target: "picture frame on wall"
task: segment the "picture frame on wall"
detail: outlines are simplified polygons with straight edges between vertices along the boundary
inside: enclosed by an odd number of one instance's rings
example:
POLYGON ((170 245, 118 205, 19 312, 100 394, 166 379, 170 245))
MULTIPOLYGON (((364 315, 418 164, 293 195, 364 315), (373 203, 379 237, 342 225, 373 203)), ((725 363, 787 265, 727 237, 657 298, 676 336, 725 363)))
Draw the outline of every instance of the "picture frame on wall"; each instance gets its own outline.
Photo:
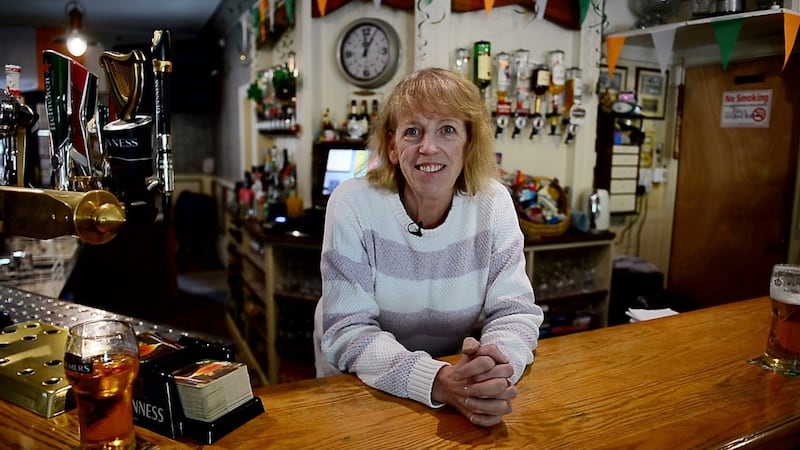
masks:
POLYGON ((662 72, 658 69, 642 68, 640 67, 636 69, 636 86, 637 102, 641 108, 641 112, 644 117, 648 119, 665 119, 666 96, 668 83, 669 71, 662 72))
POLYGON ((602 93, 607 91, 612 92, 615 96, 621 91, 626 90, 627 84, 627 68, 623 66, 615 66, 613 77, 610 75, 608 66, 602 64, 599 70, 597 93, 602 93))

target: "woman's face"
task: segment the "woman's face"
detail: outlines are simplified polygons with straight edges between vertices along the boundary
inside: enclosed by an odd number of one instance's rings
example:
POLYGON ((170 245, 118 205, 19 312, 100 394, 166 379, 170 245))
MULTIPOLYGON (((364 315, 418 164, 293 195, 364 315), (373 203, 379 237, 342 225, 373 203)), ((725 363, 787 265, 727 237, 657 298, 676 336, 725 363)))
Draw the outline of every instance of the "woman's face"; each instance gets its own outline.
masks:
POLYGON ((389 141, 389 158, 392 163, 399 166, 406 180, 404 194, 406 198, 413 197, 418 202, 423 200, 432 201, 450 201, 453 195, 455 183, 464 166, 464 155, 468 137, 465 122, 459 119, 448 117, 427 116, 420 113, 403 112, 397 116, 397 127, 389 141))

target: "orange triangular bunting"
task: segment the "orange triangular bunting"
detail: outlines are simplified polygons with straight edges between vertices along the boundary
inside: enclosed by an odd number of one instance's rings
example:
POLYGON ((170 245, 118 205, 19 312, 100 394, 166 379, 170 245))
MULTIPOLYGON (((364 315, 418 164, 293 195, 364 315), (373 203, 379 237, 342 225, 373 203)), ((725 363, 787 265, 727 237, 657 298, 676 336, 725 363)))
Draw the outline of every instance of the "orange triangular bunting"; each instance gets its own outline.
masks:
POLYGON ((785 68, 793 49, 800 24, 800 16, 786 12, 783 13, 784 21, 784 35, 785 55, 783 68, 785 68))
POLYGON ((324 16, 326 11, 327 0, 317 0, 317 3, 320 14, 320 16, 324 16))
POLYGON ((618 61, 620 54, 625 42, 625 36, 609 36, 606 38, 607 56, 607 63, 609 76, 613 77, 615 67, 618 61))
POLYGON ((489 16, 494 4, 494 0, 484 0, 484 4, 485 14, 487 16, 489 16))

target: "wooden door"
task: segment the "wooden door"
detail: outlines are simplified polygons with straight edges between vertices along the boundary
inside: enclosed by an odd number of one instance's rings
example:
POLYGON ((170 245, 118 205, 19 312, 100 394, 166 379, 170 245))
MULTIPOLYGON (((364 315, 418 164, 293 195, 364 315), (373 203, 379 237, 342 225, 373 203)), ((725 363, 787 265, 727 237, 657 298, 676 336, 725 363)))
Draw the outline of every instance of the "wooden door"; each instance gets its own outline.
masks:
POLYGON ((719 64, 687 69, 685 84, 685 102, 680 144, 679 163, 670 265, 667 286, 668 290, 692 300, 699 308, 768 294, 768 282, 772 266, 787 259, 795 181, 798 133, 794 128, 798 121, 799 55, 794 55, 783 72, 783 58, 772 58, 730 65, 725 72, 719 64), (774 93, 769 128, 724 128, 720 127, 723 92, 772 88, 774 93))

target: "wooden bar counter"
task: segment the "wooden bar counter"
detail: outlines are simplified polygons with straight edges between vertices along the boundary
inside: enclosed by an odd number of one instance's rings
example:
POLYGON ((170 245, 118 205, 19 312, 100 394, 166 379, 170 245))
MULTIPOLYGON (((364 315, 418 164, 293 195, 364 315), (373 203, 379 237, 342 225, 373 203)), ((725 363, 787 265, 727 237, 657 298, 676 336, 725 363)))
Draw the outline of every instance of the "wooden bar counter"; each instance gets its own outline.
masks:
MULTIPOLYGON (((520 393, 504 423, 489 429, 474 426, 448 408, 431 409, 412 401, 395 398, 363 385, 355 376, 347 375, 258 388, 267 411, 208 447, 215 449, 312 448, 559 448, 796 448, 800 445, 800 379, 787 378, 747 362, 764 351, 770 320, 769 298, 763 297, 676 315, 671 317, 542 340, 533 367, 518 384, 520 393)), ((0 448, 72 448, 78 444, 76 410, 48 420, 0 400, 0 448)), ((204 447, 190 442, 176 442, 137 427, 138 437, 162 449, 204 447)))

